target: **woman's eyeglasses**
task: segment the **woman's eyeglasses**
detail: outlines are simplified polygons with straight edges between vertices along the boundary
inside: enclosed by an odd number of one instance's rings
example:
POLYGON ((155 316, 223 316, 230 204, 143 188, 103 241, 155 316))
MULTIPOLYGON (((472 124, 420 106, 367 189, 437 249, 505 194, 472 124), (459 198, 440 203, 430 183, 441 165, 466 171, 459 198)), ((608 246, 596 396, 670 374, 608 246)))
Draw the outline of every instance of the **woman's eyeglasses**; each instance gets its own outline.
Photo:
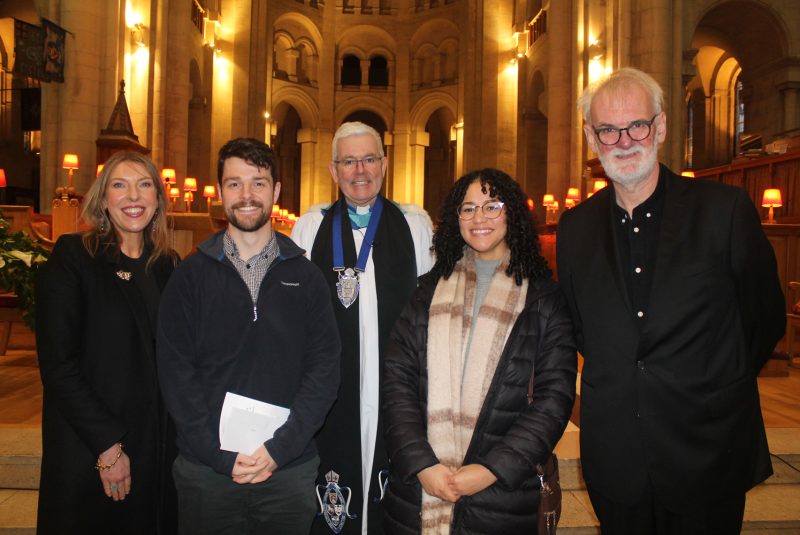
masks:
POLYGON ((504 207, 504 203, 500 201, 486 201, 481 205, 477 205, 473 203, 462 203, 457 209, 458 217, 462 220, 472 220, 479 208, 487 219, 496 219, 501 213, 504 207))

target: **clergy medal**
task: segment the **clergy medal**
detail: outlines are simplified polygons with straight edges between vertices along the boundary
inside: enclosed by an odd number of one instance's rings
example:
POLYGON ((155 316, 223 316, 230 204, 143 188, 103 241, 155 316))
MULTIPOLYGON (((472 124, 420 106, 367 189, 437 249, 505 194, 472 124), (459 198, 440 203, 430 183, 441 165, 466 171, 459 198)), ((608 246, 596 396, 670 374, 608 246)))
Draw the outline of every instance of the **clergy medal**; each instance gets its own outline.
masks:
POLYGON ((337 271, 339 281, 336 283, 337 295, 340 301, 345 308, 349 308, 352 304, 357 299, 359 291, 359 281, 358 274, 351 268, 345 268, 347 269, 337 271))
MULTIPOLYGON (((383 201, 381 196, 377 197, 373 206, 366 232, 358 254, 355 268, 345 266, 342 235, 343 218, 341 213, 347 209, 342 207, 345 203, 342 199, 334 205, 332 214, 333 270, 337 273, 338 279, 336 286, 338 298, 345 308, 349 308, 356 300, 359 294, 359 274, 365 273, 369 256, 382 213, 383 201)), ((347 228, 351 228, 348 223, 347 228)))
POLYGON ((339 534, 342 530, 347 519, 354 519, 358 515, 351 515, 348 510, 351 497, 351 489, 348 487, 339 487, 338 483, 339 479, 339 475, 334 471, 330 471, 325 474, 327 485, 316 485, 316 492, 321 511, 316 516, 322 515, 326 523, 334 533, 339 534), (347 491, 347 498, 344 497, 343 491, 347 491), (320 495, 320 489, 322 489, 322 495, 320 495))

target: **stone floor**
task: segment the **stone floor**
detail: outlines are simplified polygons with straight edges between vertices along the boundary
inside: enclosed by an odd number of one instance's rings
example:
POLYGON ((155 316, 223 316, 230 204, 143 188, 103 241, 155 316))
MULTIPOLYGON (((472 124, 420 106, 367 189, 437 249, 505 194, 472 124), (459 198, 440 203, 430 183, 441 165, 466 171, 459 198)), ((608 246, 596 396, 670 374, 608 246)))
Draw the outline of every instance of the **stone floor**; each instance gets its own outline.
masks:
MULTIPOLYGON (((41 387, 30 335, 22 330, 13 330, 9 354, 0 357, 0 535, 35 534, 35 523, 39 467, 41 455, 41 387)), ((748 493, 743 533, 757 535, 800 534, 800 368, 791 368, 789 377, 759 378, 762 406, 775 475, 748 493)), ((560 471, 563 490, 562 518, 559 527, 559 534, 582 535, 599 535, 599 528, 580 474, 579 427, 571 422, 556 449, 560 462, 560 471)))

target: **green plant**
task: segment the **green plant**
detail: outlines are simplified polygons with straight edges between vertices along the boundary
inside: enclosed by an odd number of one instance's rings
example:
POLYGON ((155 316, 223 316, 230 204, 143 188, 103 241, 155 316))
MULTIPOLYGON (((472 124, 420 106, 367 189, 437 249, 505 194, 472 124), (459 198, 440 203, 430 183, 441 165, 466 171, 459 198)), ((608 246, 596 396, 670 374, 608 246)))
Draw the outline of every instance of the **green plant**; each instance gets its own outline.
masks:
POLYGON ((20 231, 13 234, 9 233, 9 225, 0 211, 0 290, 9 291, 15 293, 25 322, 33 331, 35 327, 35 316, 34 285, 37 269, 47 260, 48 252, 39 246, 26 234, 20 231))

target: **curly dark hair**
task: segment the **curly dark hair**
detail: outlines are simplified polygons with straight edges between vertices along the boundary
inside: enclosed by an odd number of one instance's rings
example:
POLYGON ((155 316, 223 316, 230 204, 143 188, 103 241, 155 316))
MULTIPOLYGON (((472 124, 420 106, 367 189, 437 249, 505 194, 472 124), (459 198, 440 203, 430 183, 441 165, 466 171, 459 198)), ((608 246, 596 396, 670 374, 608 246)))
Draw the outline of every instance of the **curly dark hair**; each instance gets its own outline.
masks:
POLYGON ((218 181, 221 184, 222 175, 225 161, 230 158, 237 157, 252 165, 269 170, 273 180, 273 185, 280 181, 276 164, 276 157, 269 145, 257 139, 251 138, 236 138, 228 141, 220 148, 217 161, 218 181))
POLYGON ((438 226, 433 237, 433 248, 437 259, 432 270, 438 277, 449 278, 456 264, 463 256, 466 243, 461 235, 457 210, 464 198, 467 190, 472 183, 479 180, 485 193, 487 189, 490 196, 503 202, 507 221, 507 233, 505 238, 511 253, 510 261, 506 272, 507 276, 513 276, 516 284, 521 285, 524 278, 534 280, 550 274, 545 258, 541 254, 540 244, 533 215, 527 207, 527 198, 516 181, 502 171, 491 168, 487 168, 471 172, 456 181, 444 201, 440 210, 438 226))

